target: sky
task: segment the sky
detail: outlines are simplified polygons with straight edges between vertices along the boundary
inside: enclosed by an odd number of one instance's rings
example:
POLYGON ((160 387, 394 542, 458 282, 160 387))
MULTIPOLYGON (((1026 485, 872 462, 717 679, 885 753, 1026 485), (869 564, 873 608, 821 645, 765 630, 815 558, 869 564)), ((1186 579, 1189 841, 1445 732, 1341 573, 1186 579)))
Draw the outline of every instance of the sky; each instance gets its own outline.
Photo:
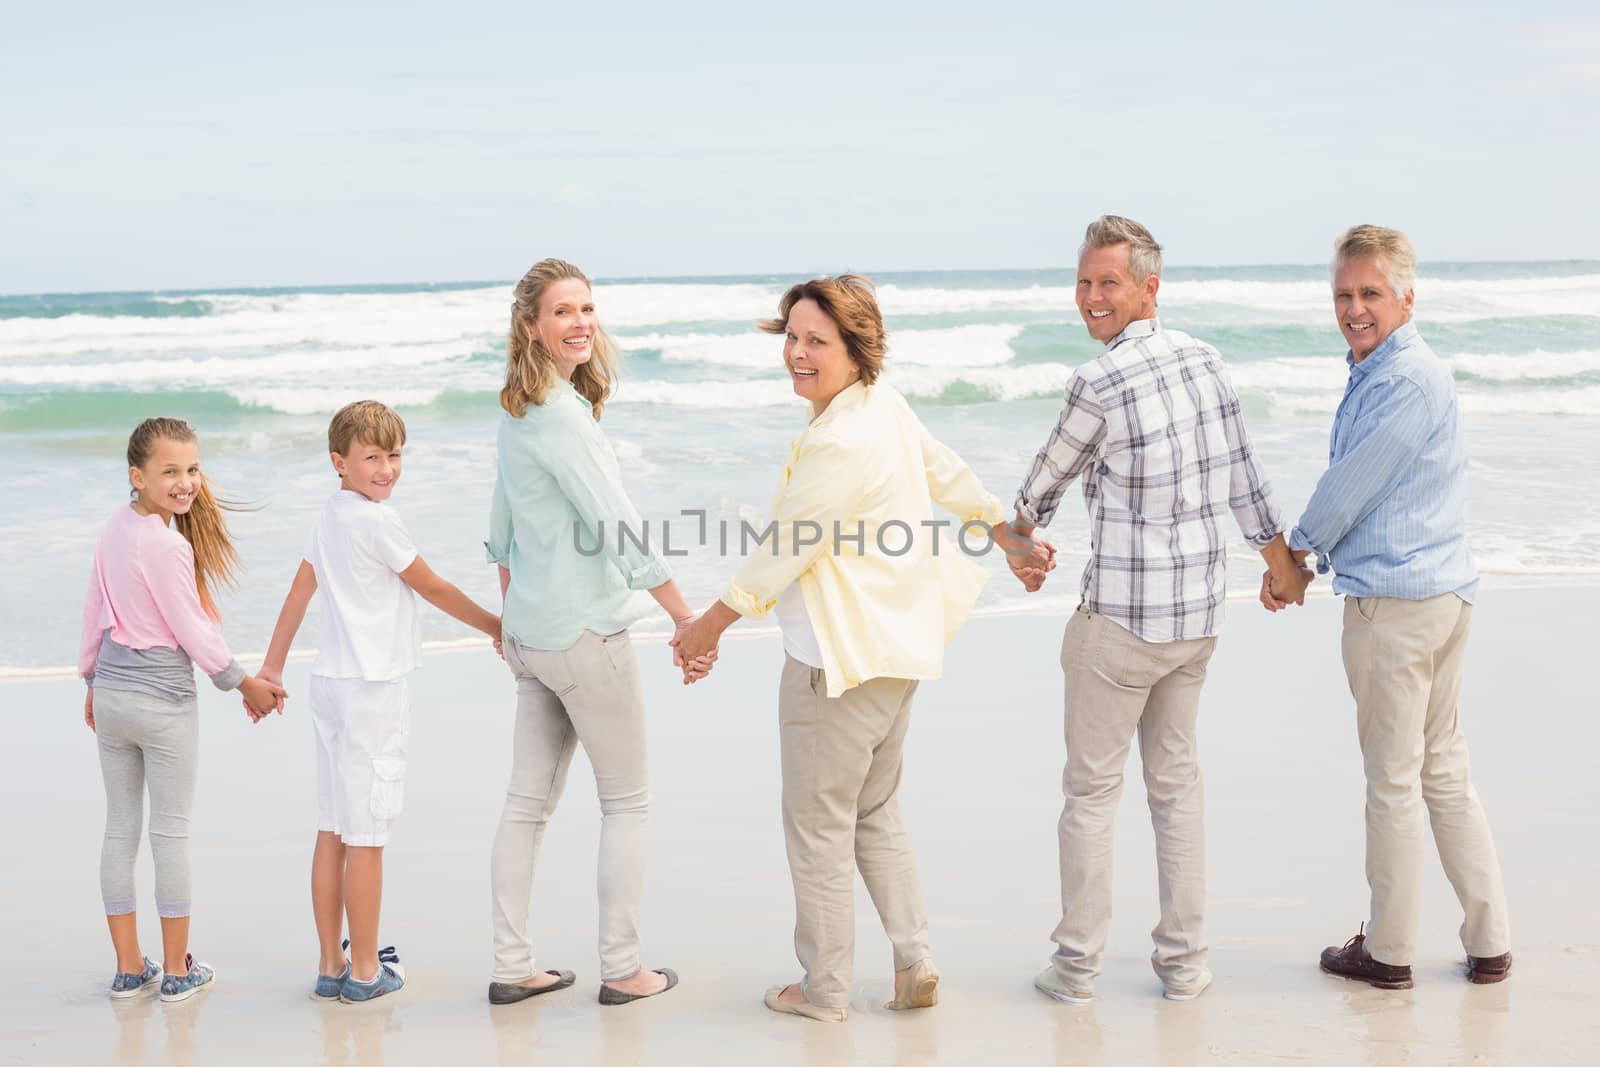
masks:
POLYGON ((0 293, 513 279, 542 256, 562 256, 603 277, 1068 266, 1087 220, 1108 211, 1148 224, 1175 265, 1325 262, 1335 233, 1356 221, 1398 226, 1412 235, 1423 261, 1600 258, 1600 20, 1589 4, 1545 2, 1531 15, 1504 4, 1136 4, 877 2, 842 4, 457 2, 409 12, 390 4, 18 4, 7 9, 0 50, 0 293))

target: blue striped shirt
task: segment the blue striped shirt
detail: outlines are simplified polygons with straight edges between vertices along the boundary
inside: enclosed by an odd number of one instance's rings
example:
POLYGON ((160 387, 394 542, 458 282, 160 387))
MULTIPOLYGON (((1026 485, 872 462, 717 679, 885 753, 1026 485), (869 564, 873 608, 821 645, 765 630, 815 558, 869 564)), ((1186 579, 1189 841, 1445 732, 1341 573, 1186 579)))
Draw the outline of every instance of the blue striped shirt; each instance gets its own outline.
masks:
POLYGON ((1361 597, 1382 596, 1416 601, 1453 591, 1470 603, 1477 588, 1477 574, 1466 539, 1467 461, 1452 375, 1408 321, 1397 329, 1360 363, 1347 353, 1350 376, 1331 431, 1329 462, 1298 524, 1289 533, 1289 547, 1316 553, 1319 573, 1334 570, 1333 592, 1361 597))

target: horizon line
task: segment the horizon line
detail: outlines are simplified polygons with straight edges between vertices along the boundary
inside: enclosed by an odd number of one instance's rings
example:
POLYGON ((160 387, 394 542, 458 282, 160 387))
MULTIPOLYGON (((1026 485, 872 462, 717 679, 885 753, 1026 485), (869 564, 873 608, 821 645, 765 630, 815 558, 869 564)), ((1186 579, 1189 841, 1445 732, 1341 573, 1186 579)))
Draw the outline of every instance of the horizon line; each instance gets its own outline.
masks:
MULTIPOLYGON (((225 285, 150 288, 65 290, 61 289, 26 292, 0 292, 0 300, 78 296, 199 295, 218 293, 238 294, 320 290, 351 291, 395 287, 420 289, 439 288, 465 289, 515 285, 517 279, 467 279, 225 285)), ((700 281, 721 283, 787 276, 820 277, 816 271, 755 271, 723 274, 626 274, 592 277, 595 285, 653 282, 679 283, 700 281)), ((1068 265, 1020 267, 882 269, 847 268, 836 273, 852 272, 867 275, 997 274, 1002 273, 1058 272, 1072 269, 1068 265)), ((1419 277, 1427 277, 1426 267, 1507 266, 1586 264, 1600 265, 1600 258, 1563 257, 1551 259, 1526 259, 1438 260, 1419 265, 1419 277)), ((1326 262, 1222 263, 1165 263, 1164 269, 1254 270, 1288 268, 1307 269, 1328 267, 1326 262)))

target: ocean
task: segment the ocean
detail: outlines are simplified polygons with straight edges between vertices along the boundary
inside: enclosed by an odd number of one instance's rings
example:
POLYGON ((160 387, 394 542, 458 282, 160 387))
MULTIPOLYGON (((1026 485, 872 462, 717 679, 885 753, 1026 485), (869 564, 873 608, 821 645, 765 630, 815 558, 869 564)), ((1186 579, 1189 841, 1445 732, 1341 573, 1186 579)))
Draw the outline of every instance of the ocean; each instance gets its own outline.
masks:
MULTIPOLYGON (((264 649, 315 514, 337 485, 325 452, 326 419, 344 402, 371 396, 396 406, 409 425, 403 477, 393 498, 430 565, 490 606, 499 596, 484 550, 511 282, 0 296, 0 555, 0 589, 4 589, 0 677, 72 669, 96 531, 126 496, 126 434, 147 415, 179 415, 198 427, 203 466, 222 489, 253 507, 232 520, 246 568, 239 588, 220 597, 228 640, 243 659, 264 649)), ((1427 264, 1417 284, 1416 316, 1423 334, 1454 371, 1471 454, 1470 540, 1487 584, 1562 583, 1600 579, 1594 548, 1600 541, 1600 262, 1427 264)), ((624 351, 620 389, 603 418, 637 508, 654 526, 671 519, 675 548, 698 526, 681 512, 704 510, 711 521, 761 520, 806 411, 783 375, 780 340, 755 330, 793 276, 597 280, 597 314, 624 351)), ((1075 311, 1071 270, 873 274, 891 335, 887 380, 909 397, 932 432, 962 455, 1006 505, 1053 424, 1069 370, 1098 352, 1075 311)), ((1259 455, 1289 521, 1297 516, 1326 461, 1327 433, 1346 374, 1324 266, 1169 268, 1160 291, 1162 322, 1217 345, 1227 360, 1259 455)), ((994 556, 980 611, 1068 614, 1087 549, 1086 520, 1074 487, 1046 535, 1059 547, 1061 565, 1040 594, 1026 595, 994 556)), ((714 542, 672 562, 691 604, 718 595, 740 560, 717 553, 714 542)), ((1245 601, 1260 579, 1259 559, 1239 542, 1230 556, 1229 591, 1245 601)), ((470 639, 470 631, 428 608, 423 635, 437 643, 470 639)), ((315 645, 315 609, 296 647, 315 645)))

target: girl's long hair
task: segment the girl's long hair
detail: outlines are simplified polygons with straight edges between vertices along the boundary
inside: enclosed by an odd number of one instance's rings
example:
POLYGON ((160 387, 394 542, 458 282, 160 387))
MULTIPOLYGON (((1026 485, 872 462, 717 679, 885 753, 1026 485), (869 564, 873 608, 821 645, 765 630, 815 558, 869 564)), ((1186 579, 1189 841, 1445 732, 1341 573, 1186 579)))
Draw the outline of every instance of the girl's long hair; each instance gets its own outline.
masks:
MULTIPOLYGON (((500 393, 500 402, 503 409, 516 418, 524 417, 529 404, 542 405, 552 389, 560 382, 553 356, 538 338, 535 328, 543 293, 550 284, 564 280, 578 280, 590 287, 589 280, 578 267, 562 260, 550 258, 537 262, 515 287, 508 343, 506 382, 500 393)), ((591 359, 575 369, 571 384, 592 404, 594 417, 598 420, 604 405, 616 386, 617 351, 614 343, 597 321, 591 339, 591 359)))
MULTIPOLYGON (((212 590, 223 585, 234 586, 240 565, 239 556, 231 540, 224 513, 251 510, 249 506, 217 494, 210 479, 203 472, 188 513, 174 515, 174 527, 192 546, 197 591, 203 608, 213 620, 221 621, 212 590)), ((185 443, 198 441, 196 433, 190 424, 180 418, 148 418, 138 425, 129 438, 126 458, 130 467, 144 467, 157 439, 185 443)))

